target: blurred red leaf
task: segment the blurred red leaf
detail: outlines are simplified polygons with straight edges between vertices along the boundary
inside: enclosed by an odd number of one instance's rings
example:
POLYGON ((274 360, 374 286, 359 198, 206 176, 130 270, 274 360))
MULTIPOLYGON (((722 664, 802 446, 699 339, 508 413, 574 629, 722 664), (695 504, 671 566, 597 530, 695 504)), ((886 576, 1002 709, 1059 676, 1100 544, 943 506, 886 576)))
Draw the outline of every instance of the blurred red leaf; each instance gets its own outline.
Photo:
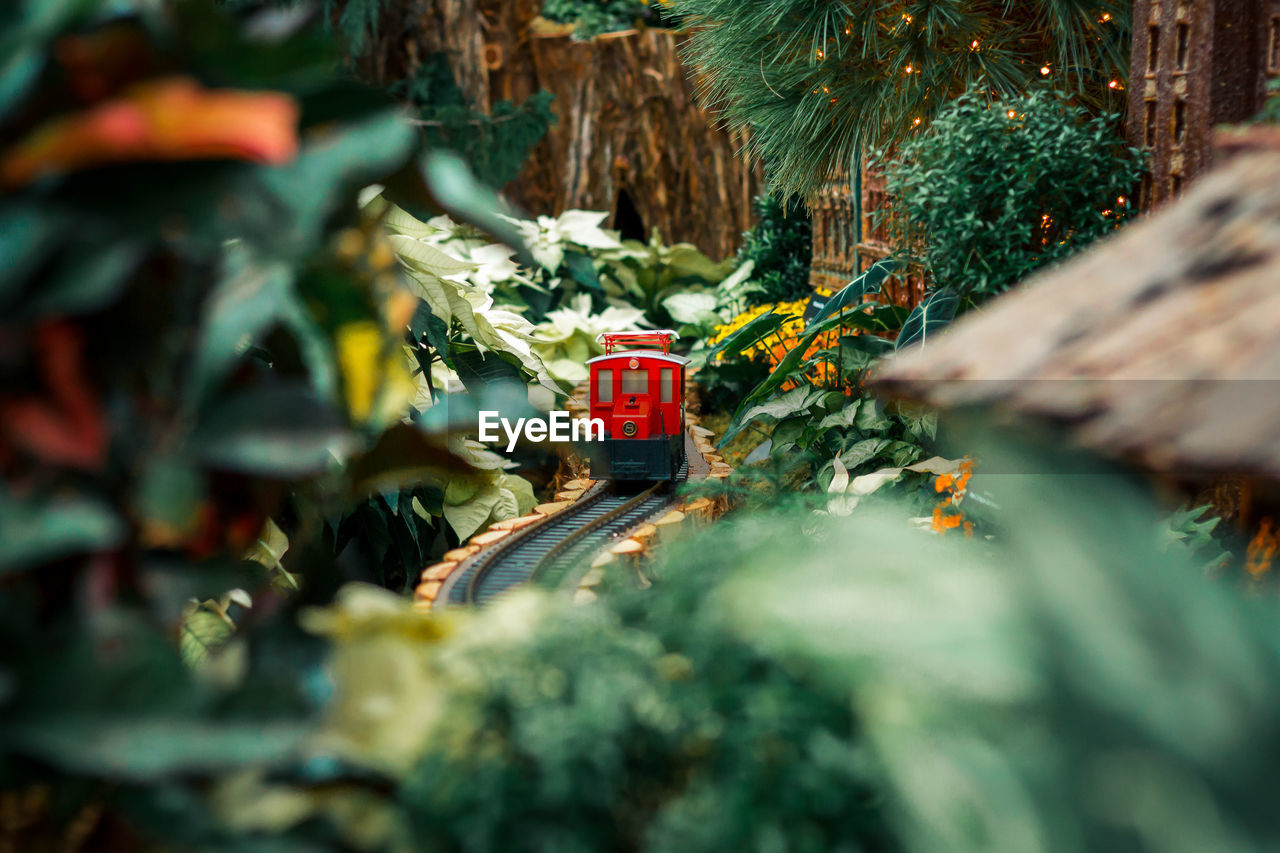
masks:
POLYGON ((44 324, 36 330, 35 347, 39 372, 48 392, 46 396, 0 401, 0 422, 11 444, 49 463, 88 470, 98 470, 101 466, 106 452, 106 428, 96 399, 86 382, 83 366, 83 344, 78 330, 70 323, 58 321, 44 324))
POLYGON ((128 89, 122 97, 111 99, 85 111, 49 121, 4 155, 0 163, 0 181, 11 187, 24 185, 43 175, 78 170, 112 163, 227 158, 267 163, 285 162, 296 155, 298 107, 291 97, 283 94, 206 89, 189 78, 166 78, 144 82, 128 89))

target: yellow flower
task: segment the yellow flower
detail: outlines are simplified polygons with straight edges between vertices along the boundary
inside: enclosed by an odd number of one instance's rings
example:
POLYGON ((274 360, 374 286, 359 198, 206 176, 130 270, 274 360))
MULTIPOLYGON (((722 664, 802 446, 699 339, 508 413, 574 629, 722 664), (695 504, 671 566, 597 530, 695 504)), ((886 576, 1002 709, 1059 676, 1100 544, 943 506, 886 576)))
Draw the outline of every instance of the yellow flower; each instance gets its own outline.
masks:
POLYGON ((404 411, 418 389, 409 369, 404 348, 397 342, 389 348, 385 332, 372 320, 347 323, 338 328, 336 335, 337 358, 342 377, 347 407, 353 422, 364 423, 375 413, 381 422, 396 417, 404 411))

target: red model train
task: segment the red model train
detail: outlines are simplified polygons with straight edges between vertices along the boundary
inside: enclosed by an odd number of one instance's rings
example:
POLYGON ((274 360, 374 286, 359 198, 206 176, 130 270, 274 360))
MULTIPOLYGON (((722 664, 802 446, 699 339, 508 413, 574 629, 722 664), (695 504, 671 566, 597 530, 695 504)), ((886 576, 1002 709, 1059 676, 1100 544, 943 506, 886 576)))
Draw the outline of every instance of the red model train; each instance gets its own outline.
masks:
POLYGON ((680 336, 666 329, 657 331, 606 333, 596 339, 604 346, 605 354, 589 360, 590 378, 590 419, 601 419, 605 426, 604 440, 592 448, 593 476, 603 476, 618 480, 671 480, 677 477, 685 461, 685 368, 689 360, 670 352, 671 343, 680 336), (646 347, 639 349, 620 349, 623 347, 646 347))

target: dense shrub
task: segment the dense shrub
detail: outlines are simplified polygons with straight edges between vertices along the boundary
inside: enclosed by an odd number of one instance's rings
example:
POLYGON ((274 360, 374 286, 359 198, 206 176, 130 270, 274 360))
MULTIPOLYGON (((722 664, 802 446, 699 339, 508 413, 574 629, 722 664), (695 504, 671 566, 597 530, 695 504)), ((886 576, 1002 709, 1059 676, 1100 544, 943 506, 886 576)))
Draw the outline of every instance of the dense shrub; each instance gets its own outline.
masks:
POLYGON ((783 204, 766 192, 757 198, 754 205, 758 219, 754 228, 743 236, 744 241, 738 256, 738 263, 755 262, 751 282, 759 287, 753 288, 747 298, 748 304, 754 305, 775 302, 788 302, 808 297, 810 293, 809 277, 812 243, 810 215, 804 205, 796 200, 783 204))
POLYGON ((1096 117, 1061 93, 1041 89, 1020 97, 994 101, 976 89, 945 106, 927 129, 902 144, 888 163, 888 190, 896 205, 888 222, 898 248, 918 247, 937 287, 953 289, 971 304, 1011 287, 1037 269, 1071 255, 1112 230, 1136 212, 1135 192, 1141 171, 1141 153, 1124 143, 1116 116, 1096 117))

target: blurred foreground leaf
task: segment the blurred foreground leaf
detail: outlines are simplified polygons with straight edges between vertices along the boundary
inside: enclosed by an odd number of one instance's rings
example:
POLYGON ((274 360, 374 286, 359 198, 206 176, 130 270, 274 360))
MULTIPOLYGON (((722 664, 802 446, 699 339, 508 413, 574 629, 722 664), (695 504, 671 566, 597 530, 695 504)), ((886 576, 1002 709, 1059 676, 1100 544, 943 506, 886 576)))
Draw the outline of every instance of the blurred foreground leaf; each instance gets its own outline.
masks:
POLYGON ((0 491, 0 575, 36 564, 84 552, 109 550, 121 544, 126 534, 126 529, 120 518, 107 504, 91 498, 75 496, 52 498, 18 498, 0 491))
POLYGON ((195 432, 193 442, 202 459, 212 466, 228 470, 287 478, 316 473, 345 458, 354 445, 355 439, 342 424, 334 410, 302 387, 258 388, 239 393, 219 403, 195 432))
POLYGON ((11 724, 5 737, 12 749, 50 762, 65 769, 109 778, 145 781, 181 774, 214 772, 252 765, 271 765, 294 759, 309 731, 296 722, 248 721, 219 723, 186 715, 172 716, 136 713, 127 716, 91 715, 51 715, 37 723, 11 724))

